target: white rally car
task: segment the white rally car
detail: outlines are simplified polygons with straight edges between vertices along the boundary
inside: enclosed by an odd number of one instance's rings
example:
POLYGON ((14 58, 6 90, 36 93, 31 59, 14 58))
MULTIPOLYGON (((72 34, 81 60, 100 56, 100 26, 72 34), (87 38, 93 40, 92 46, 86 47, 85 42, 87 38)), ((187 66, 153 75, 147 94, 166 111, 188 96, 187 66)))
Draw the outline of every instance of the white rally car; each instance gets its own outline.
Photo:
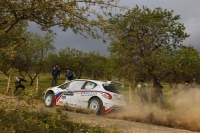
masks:
POLYGON ((90 108, 94 110, 95 111, 97 115, 104 114, 109 112, 112 110, 125 107, 126 103, 123 96, 116 87, 116 83, 121 85, 122 86, 124 85, 123 84, 119 82, 113 81, 104 82, 100 81, 83 79, 75 79, 77 80, 68 81, 58 86, 52 87, 46 90, 44 96, 44 100, 45 106, 50 107, 52 107, 56 105, 67 105, 73 107, 85 108, 90 108))

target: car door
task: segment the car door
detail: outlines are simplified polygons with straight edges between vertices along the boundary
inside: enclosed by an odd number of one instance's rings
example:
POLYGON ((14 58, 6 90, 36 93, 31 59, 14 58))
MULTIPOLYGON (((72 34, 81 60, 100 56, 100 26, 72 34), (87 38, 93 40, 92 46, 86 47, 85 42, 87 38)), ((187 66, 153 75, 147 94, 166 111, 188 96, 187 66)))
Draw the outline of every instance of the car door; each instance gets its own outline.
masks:
POLYGON ((58 95, 57 93, 56 104, 57 105, 63 105, 67 104, 66 100, 67 102, 67 99, 71 99, 67 97, 70 97, 70 95, 68 95, 68 91, 67 90, 69 89, 67 89, 69 86, 71 82, 66 82, 68 83, 65 83, 59 86, 58 89, 62 91, 59 91, 58 95))
POLYGON ((65 103, 69 105, 67 106, 78 107, 80 106, 79 102, 79 98, 81 94, 81 93, 80 91, 85 82, 85 80, 73 80, 75 81, 71 81, 69 86, 66 88, 66 92, 62 94, 64 95, 62 96, 64 100, 65 103))
POLYGON ((99 91, 94 90, 94 88, 98 85, 95 83, 90 81, 86 81, 81 90, 80 91, 80 95, 79 99, 81 99, 79 101, 83 108, 87 108, 88 104, 88 100, 93 96, 96 96, 98 92, 99 91))
POLYGON ((68 92, 67 91, 68 86, 69 88, 70 82, 66 82, 68 83, 65 83, 59 86, 58 89, 58 90, 62 90, 57 92, 59 93, 56 93, 56 105, 62 105, 66 104, 66 95, 64 95, 68 92))

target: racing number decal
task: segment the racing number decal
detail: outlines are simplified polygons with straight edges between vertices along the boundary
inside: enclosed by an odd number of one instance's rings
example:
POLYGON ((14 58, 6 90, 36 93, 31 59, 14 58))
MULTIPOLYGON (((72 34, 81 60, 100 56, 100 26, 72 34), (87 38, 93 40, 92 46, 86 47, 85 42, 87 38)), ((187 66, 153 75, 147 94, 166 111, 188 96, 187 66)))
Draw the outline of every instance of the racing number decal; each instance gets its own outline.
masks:
POLYGON ((104 92, 102 92, 102 96, 106 98, 111 100, 112 99, 112 95, 108 93, 104 92))

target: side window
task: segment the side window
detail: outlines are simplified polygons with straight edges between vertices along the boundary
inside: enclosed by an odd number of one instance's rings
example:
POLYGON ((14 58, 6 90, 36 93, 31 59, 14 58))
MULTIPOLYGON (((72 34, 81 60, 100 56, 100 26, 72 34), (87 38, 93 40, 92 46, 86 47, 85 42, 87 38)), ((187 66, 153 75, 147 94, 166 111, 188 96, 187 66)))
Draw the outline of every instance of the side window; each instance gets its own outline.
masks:
POLYGON ((70 82, 63 84, 59 86, 59 88, 64 89, 66 89, 70 84, 70 82))
POLYGON ((80 90, 83 86, 85 82, 86 81, 80 81, 82 80, 78 81, 79 80, 75 81, 72 81, 70 84, 68 89, 71 90, 80 90))
POLYGON ((97 84, 89 81, 86 81, 85 85, 84 85, 83 89, 92 89, 97 86, 97 84))

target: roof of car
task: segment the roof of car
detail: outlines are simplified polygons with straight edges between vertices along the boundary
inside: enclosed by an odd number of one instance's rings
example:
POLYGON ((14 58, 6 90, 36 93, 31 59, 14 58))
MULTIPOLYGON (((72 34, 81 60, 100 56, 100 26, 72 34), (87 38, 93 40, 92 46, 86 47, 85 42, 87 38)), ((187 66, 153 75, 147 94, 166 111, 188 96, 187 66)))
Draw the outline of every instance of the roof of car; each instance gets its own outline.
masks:
POLYGON ((77 80, 85 81, 83 80, 88 81, 89 81, 97 83, 107 83, 105 81, 101 81, 88 79, 75 79, 72 81, 79 81, 77 80))

